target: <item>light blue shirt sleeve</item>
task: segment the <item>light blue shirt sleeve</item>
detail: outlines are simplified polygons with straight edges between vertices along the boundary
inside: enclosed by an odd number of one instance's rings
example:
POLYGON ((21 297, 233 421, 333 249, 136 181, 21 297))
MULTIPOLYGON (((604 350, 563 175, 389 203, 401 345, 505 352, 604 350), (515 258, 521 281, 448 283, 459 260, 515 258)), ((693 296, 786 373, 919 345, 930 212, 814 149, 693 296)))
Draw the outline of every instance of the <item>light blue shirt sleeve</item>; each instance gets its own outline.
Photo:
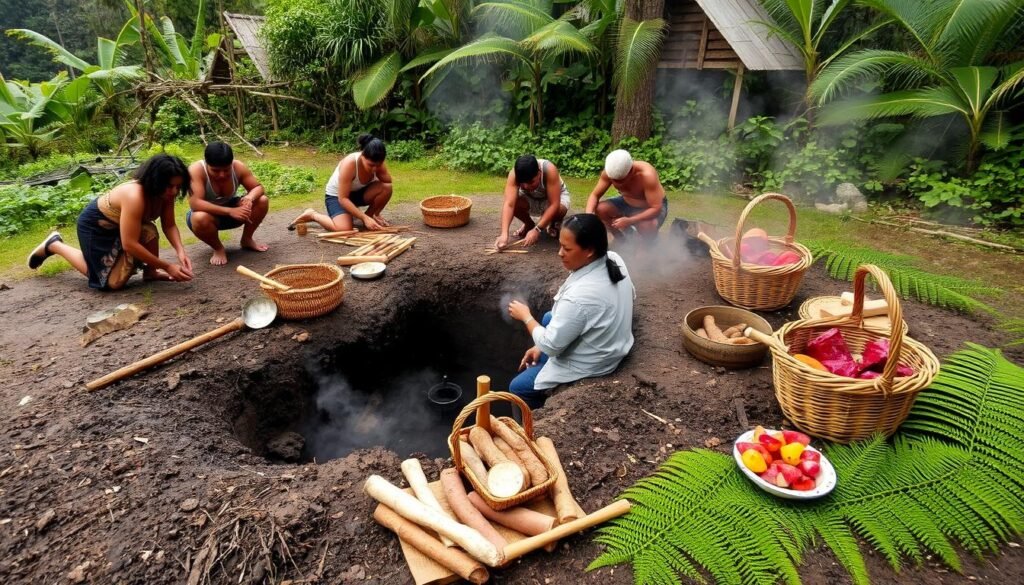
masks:
POLYGON ((532 335, 535 344, 546 354, 550 357, 556 357, 560 355, 574 342, 581 336, 587 323, 587 315, 584 307, 569 300, 562 300, 557 310, 552 314, 552 318, 547 327, 540 326, 533 328, 532 335))

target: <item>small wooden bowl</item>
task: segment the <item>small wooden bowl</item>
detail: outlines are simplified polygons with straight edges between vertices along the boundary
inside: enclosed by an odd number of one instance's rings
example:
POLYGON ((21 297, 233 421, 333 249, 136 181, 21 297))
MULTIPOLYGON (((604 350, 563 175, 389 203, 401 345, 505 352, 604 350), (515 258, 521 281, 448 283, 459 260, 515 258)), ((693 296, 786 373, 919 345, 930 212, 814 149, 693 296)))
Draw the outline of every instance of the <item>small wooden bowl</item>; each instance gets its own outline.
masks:
POLYGON ((769 323, 761 317, 747 310, 729 306, 705 306, 692 310, 685 316, 683 326, 683 345, 691 355, 708 364, 734 369, 750 368, 760 364, 767 352, 768 347, 760 343, 745 345, 735 345, 713 341, 701 337, 696 333, 697 329, 703 327, 703 320, 706 315, 713 315, 716 323, 722 330, 739 323, 745 323, 756 330, 770 335, 773 330, 769 323))

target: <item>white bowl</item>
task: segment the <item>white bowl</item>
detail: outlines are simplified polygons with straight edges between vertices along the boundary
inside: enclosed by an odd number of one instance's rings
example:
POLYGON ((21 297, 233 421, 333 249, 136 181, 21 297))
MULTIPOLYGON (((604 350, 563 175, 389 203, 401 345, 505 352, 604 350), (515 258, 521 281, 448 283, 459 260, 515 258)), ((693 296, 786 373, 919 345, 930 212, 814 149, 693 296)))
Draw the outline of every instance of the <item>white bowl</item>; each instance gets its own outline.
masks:
POLYGON ((353 265, 350 269, 350 273, 353 278, 365 280, 371 280, 383 276, 386 268, 386 264, 381 262, 365 262, 353 265))
MULTIPOLYGON (((837 478, 834 468, 827 458, 816 449, 809 446, 805 448, 821 454, 820 460, 821 472, 815 480, 815 488, 807 491, 799 491, 776 486, 765 481, 752 471, 742 462, 741 455, 736 445, 740 442, 752 442, 754 431, 750 430, 740 435, 733 444, 733 453, 735 461, 744 474, 761 489, 780 498, 798 500, 807 500, 819 498, 831 492, 835 487, 837 478)), ((776 432, 769 429, 768 432, 776 432)))

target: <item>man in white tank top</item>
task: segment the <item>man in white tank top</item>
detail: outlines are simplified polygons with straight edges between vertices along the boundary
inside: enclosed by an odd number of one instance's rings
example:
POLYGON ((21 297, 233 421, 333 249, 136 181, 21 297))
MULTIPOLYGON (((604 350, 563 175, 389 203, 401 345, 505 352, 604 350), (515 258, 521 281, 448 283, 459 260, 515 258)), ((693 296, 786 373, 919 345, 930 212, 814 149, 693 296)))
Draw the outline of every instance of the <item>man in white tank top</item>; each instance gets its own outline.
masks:
POLYGON ((264 253, 269 247, 254 240, 253 235, 269 211, 269 201, 263 187, 248 167, 240 161, 234 159, 230 145, 222 142, 211 142, 205 149, 203 160, 195 162, 189 166, 192 191, 189 200, 190 209, 186 214, 186 224, 193 233, 214 250, 209 263, 217 266, 227 264, 226 250, 218 235, 218 231, 243 227, 240 243, 242 248, 264 253), (245 188, 245 194, 241 196, 236 195, 239 187, 245 188))
POLYGON ((530 155, 524 155, 518 158, 513 169, 509 172, 505 186, 501 217, 500 233, 495 242, 495 248, 502 249, 508 245, 510 237, 509 231, 513 216, 523 223, 520 229, 510 235, 512 239, 523 239, 526 247, 536 243, 541 233, 545 233, 557 239, 561 221, 567 213, 570 202, 570 195, 555 165, 549 161, 530 155), (535 222, 532 215, 538 215, 539 219, 535 222))

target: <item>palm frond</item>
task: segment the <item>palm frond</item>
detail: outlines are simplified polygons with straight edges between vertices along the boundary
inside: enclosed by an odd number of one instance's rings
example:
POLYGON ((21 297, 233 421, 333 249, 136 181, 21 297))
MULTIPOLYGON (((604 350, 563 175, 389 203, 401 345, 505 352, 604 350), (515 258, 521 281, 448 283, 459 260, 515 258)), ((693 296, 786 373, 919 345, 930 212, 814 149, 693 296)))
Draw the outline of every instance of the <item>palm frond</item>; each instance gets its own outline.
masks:
POLYGON ((837 59, 821 72, 810 88, 811 94, 818 98, 820 104, 831 101, 858 83, 867 80, 878 79, 887 74, 900 79, 903 86, 913 85, 928 79, 938 79, 944 75, 944 71, 918 56, 897 51, 873 49, 867 49, 843 56, 837 59))
POLYGON ((1020 0, 956 0, 948 5, 945 11, 939 10, 936 18, 941 20, 941 25, 936 34, 935 46, 940 47, 949 57, 947 62, 951 65, 970 65, 979 64, 984 57, 998 41, 1002 33, 1009 25, 1015 12, 1020 6, 1020 0))
POLYGON ((511 57, 529 64, 530 59, 517 42, 509 38, 494 36, 484 36, 452 51, 439 60, 422 75, 420 79, 422 81, 440 69, 457 61, 468 59, 501 59, 511 57))
POLYGON ((859 585, 870 581, 857 539, 863 539, 899 571, 906 561, 919 565, 931 554, 955 570, 961 569, 956 545, 974 554, 997 551, 1000 544, 1024 531, 1024 500, 1018 496, 1024 481, 1024 459, 1018 442, 1024 431, 1024 416, 1017 407, 1024 396, 1024 369, 1006 360, 999 351, 971 344, 949 357, 931 386, 921 392, 901 430, 889 441, 879 436, 853 445, 832 445, 825 450, 839 478, 832 496, 811 504, 773 499, 749 483, 729 456, 702 450, 673 453, 652 477, 645 478, 622 494, 634 504, 630 512, 600 528, 595 539, 606 549, 587 569, 631 562, 637 583, 681 584, 680 575, 703 583, 705 573, 722 583, 756 584, 777 582, 780 576, 788 583, 800 583, 796 569, 805 553, 819 537, 859 585))
POLYGON ((531 2, 519 0, 493 0, 478 4, 473 10, 478 22, 483 25, 489 30, 506 33, 514 38, 521 39, 528 36, 538 29, 556 20, 543 7, 531 2))
POLYGON ((971 114, 970 104, 964 101, 966 96, 948 85, 924 89, 899 91, 881 95, 832 103, 822 110, 820 120, 821 125, 836 125, 861 120, 869 120, 888 117, 911 116, 922 118, 952 114, 956 114, 968 118, 971 114))
POLYGON ((5 32, 10 36, 28 41, 32 45, 42 48, 48 52, 53 56, 54 61, 64 64, 80 71, 88 67, 88 63, 66 50, 63 46, 44 35, 28 29, 11 29, 5 32))
POLYGON ((359 108, 365 110, 379 103, 388 96, 396 81, 402 64, 400 54, 396 51, 384 57, 357 75, 352 82, 352 92, 354 101, 359 108))
POLYGON ((584 35, 569 22, 558 20, 550 23, 540 28, 522 41, 523 45, 545 54, 558 55, 569 53, 590 54, 594 53, 598 50, 584 35))
POLYGON ((1024 319, 1020 318, 1015 318, 1013 319, 1008 319, 998 324, 998 328, 1017 338, 1012 340, 1005 344, 1008 346, 1024 345, 1024 319))
POLYGON ((623 18, 618 33, 613 82, 625 95, 632 95, 640 86, 644 78, 656 64, 660 54, 661 43, 667 25, 663 19, 652 19, 638 22, 628 18, 623 18))
POLYGON ((1002 289, 957 277, 929 273, 914 266, 915 258, 885 253, 871 249, 853 247, 835 242, 805 241, 816 260, 824 260, 826 269, 831 276, 839 280, 852 281, 857 268, 863 264, 874 264, 886 271, 897 293, 904 298, 912 298, 924 303, 969 313, 982 311, 994 315, 995 309, 974 297, 981 296, 995 296, 1004 293, 1002 289))

